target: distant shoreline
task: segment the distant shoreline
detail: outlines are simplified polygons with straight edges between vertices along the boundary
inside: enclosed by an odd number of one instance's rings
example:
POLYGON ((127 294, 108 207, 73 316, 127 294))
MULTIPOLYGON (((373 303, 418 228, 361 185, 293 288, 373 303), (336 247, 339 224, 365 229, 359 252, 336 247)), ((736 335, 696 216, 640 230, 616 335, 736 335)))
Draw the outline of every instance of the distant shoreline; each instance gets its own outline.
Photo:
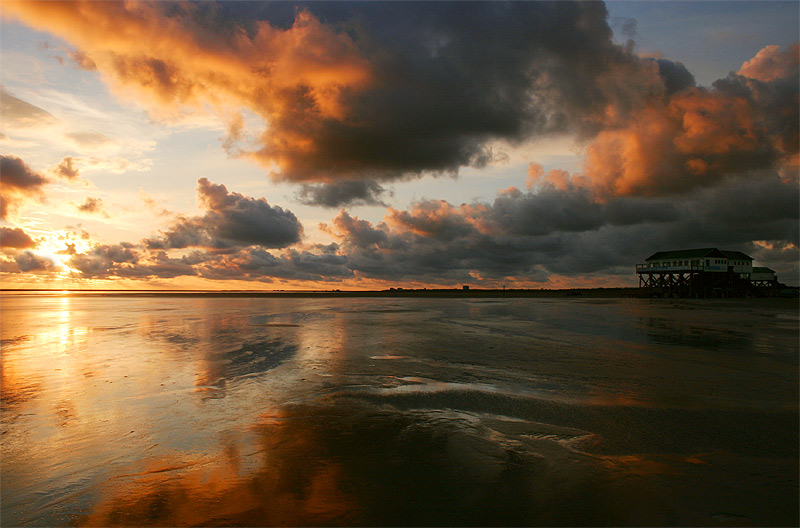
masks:
POLYGON ((0 295, 11 293, 49 294, 68 293, 75 296, 155 296, 182 297, 279 297, 312 298, 616 298, 643 297, 643 289, 636 287, 606 288, 538 289, 408 289, 368 290, 364 291, 348 290, 313 290, 309 291, 289 290, 262 291, 252 290, 124 290, 100 289, 96 290, 76 289, 20 289, 0 288, 0 295))
POLYGON ((614 288, 544 289, 419 289, 394 288, 385 290, 276 290, 272 291, 250 290, 125 290, 103 289, 22 289, 0 288, 0 293, 56 293, 67 292, 74 295, 186 296, 209 297, 374 297, 477 298, 488 297, 492 298, 543 297, 614 297, 633 296, 641 289, 633 287, 614 288))

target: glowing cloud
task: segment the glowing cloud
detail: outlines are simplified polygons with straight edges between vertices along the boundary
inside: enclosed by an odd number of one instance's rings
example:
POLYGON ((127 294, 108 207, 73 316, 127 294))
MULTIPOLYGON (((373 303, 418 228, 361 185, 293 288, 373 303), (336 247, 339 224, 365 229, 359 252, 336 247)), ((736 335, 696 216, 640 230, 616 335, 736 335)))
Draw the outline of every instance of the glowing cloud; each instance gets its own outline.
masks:
MULTIPOLYGON (((79 67, 99 71, 116 93, 138 99, 153 113, 168 119, 187 105, 195 111, 209 105, 228 119, 230 133, 224 144, 232 154, 252 157, 268 168, 275 179, 327 183, 386 180, 426 174, 456 173, 463 166, 482 167, 501 157, 488 146, 497 139, 519 142, 540 134, 574 132, 589 138, 605 127, 609 119, 629 119, 649 99, 683 87, 691 76, 680 64, 639 59, 628 49, 614 44, 603 3, 486 2, 397 4, 312 3, 287 15, 290 5, 270 5, 268 9, 245 3, 25 2, 5 1, 3 14, 62 37, 79 48, 70 55, 79 67), (266 126, 254 147, 240 147, 238 139, 244 137, 241 108, 260 116, 266 126)), ((329 206, 342 189, 307 188, 307 201, 329 206)), ((375 201, 375 190, 349 185, 357 200, 375 201)))
POLYGON ((769 80, 769 84, 733 74, 728 78, 716 82, 711 89, 691 87, 664 98, 654 98, 633 118, 602 130, 588 146, 584 169, 587 180, 582 182, 600 196, 621 195, 651 196, 682 193, 694 188, 711 186, 728 176, 762 170, 775 171, 796 159, 798 151, 798 87, 797 46, 781 54, 771 47, 766 48, 744 66, 742 70, 769 80))
POLYGON ((0 218, 5 220, 14 213, 25 199, 43 199, 44 195, 42 191, 43 186, 48 183, 48 179, 37 172, 33 171, 23 160, 15 156, 3 155, 0 159, 0 218))

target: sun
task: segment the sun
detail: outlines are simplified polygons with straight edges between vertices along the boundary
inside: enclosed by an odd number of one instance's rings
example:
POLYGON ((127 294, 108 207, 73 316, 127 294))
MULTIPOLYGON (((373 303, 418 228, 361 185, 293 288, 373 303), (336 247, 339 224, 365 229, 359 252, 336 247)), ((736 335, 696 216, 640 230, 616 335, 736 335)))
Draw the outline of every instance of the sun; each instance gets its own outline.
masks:
POLYGON ((73 268, 69 264, 71 256, 77 254, 86 253, 92 250, 93 245, 91 240, 77 235, 74 232, 65 230, 55 230, 42 233, 41 237, 37 237, 38 244, 33 253, 52 262, 55 271, 57 276, 65 278, 79 272, 73 268))

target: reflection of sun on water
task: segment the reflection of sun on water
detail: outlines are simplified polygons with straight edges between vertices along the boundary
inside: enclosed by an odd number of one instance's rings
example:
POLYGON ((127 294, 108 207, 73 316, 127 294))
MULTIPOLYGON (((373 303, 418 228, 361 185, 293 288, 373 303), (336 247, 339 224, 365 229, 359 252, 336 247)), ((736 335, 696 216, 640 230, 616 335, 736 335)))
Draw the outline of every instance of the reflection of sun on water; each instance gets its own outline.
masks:
MULTIPOLYGON (((62 346, 67 345, 71 334, 74 334, 70 324, 70 297, 64 296, 60 298, 59 325, 59 341, 62 346)), ((66 349, 62 352, 66 354, 66 349)))

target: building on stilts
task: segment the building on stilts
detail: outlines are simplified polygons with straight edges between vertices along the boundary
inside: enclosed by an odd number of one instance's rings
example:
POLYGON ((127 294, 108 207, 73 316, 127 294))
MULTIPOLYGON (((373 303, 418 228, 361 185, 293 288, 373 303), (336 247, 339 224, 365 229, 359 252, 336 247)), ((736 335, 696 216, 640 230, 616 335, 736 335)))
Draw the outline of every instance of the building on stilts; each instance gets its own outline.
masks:
POLYGON ((741 297, 754 296, 759 297, 771 295, 780 288, 774 272, 768 268, 753 267, 753 258, 739 251, 723 250, 715 248, 700 248, 658 252, 645 259, 645 263, 636 265, 636 272, 639 277, 639 286, 645 296, 687 297, 741 297))

